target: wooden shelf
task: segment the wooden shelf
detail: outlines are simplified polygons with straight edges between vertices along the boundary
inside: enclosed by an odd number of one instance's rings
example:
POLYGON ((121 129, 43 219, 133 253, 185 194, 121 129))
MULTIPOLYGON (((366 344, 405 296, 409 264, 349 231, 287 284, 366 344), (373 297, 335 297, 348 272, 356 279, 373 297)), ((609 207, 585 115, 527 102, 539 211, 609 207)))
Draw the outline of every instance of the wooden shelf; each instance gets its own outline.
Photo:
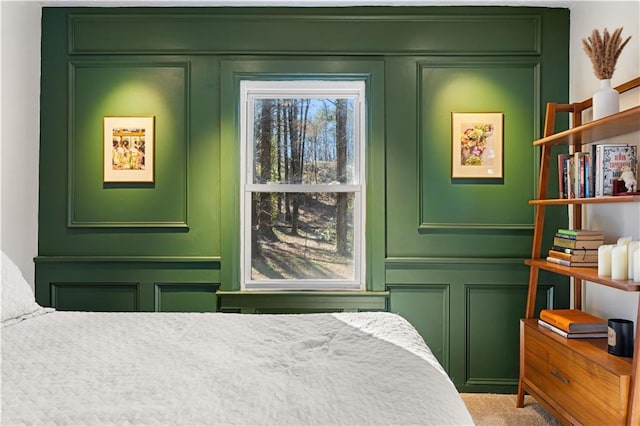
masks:
POLYGON ((640 195, 620 195, 618 196, 608 196, 598 197, 582 198, 560 199, 554 199, 532 200, 528 201, 530 205, 564 205, 587 204, 602 204, 619 203, 640 202, 640 195))
POLYGON ((616 114, 558 133, 534 141, 533 146, 550 145, 570 145, 594 143, 606 139, 634 132, 639 130, 640 116, 640 106, 636 106, 616 114))
POLYGON ((542 259, 537 259, 535 260, 529 259, 524 262, 530 266, 537 267, 544 270, 592 282, 609 287, 615 288, 623 291, 632 292, 636 292, 640 291, 640 282, 634 282, 631 280, 626 280, 622 281, 612 280, 611 277, 606 277, 598 276, 597 272, 597 268, 585 267, 570 267, 552 263, 542 259))

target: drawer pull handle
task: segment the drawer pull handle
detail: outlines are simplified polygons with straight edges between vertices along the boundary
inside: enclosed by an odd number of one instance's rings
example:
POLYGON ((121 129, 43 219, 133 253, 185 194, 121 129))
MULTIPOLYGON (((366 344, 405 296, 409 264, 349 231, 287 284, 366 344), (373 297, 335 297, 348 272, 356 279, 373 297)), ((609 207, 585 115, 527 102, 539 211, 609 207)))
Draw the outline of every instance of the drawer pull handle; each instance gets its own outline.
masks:
POLYGON ((550 373, 555 377, 565 384, 569 385, 569 381, 568 379, 564 377, 556 371, 555 370, 551 370, 550 373))

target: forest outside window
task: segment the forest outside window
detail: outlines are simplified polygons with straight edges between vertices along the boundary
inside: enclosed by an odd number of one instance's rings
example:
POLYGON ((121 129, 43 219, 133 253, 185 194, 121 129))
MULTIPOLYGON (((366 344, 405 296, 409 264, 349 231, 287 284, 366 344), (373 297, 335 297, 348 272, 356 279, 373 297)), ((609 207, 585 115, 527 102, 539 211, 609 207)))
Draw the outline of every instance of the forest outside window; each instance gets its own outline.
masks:
POLYGON ((287 289, 292 290, 364 290, 365 167, 364 163, 365 135, 365 85, 363 81, 241 81, 241 190, 240 203, 242 219, 241 232, 241 285, 243 290, 287 289))

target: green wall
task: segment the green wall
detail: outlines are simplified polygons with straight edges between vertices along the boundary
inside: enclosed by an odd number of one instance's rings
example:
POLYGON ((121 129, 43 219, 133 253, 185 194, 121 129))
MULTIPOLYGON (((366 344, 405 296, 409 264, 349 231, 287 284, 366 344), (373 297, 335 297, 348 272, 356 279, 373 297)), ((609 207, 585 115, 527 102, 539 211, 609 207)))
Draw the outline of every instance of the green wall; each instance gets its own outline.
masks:
MULTIPOLYGON (((564 9, 494 7, 365 7, 349 8, 43 8, 42 53, 39 250, 36 260, 36 297, 40 303, 60 309, 93 310, 291 312, 384 309, 402 314, 415 325, 461 390, 514 392, 518 374, 518 319, 524 312, 528 271, 522 261, 530 255, 534 209, 526 203, 536 193, 538 153, 530 143, 540 135, 546 102, 568 100, 569 11, 564 9), (240 79, 320 78, 327 77, 367 81, 367 295, 242 295, 239 291, 239 182, 238 87, 240 79), (156 141, 155 182, 151 184, 107 184, 102 181, 102 117, 115 115, 155 115, 156 141), (495 179, 451 179, 451 112, 502 112, 504 119, 504 177, 495 179)), ((569 289, 562 278, 545 276, 546 292, 540 292, 539 306, 567 306, 569 289)), ((566 224, 566 211, 550 207, 548 232, 566 224)))

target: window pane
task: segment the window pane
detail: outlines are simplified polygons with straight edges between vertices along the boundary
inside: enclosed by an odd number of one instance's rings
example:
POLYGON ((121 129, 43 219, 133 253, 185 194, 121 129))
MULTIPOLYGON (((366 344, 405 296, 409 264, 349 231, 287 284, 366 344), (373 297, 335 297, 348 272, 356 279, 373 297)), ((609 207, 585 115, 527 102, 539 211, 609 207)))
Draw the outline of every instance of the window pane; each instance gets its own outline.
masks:
POLYGON ((254 174, 253 183, 280 183, 307 184, 354 183, 354 108, 355 102, 353 98, 344 99, 330 98, 322 99, 310 98, 278 99, 255 99, 253 103, 254 122, 253 127, 253 164, 254 174))
POLYGON ((277 279, 284 280, 308 279, 354 280, 354 246, 353 219, 354 193, 253 193, 252 197, 251 266, 251 280, 277 279))

